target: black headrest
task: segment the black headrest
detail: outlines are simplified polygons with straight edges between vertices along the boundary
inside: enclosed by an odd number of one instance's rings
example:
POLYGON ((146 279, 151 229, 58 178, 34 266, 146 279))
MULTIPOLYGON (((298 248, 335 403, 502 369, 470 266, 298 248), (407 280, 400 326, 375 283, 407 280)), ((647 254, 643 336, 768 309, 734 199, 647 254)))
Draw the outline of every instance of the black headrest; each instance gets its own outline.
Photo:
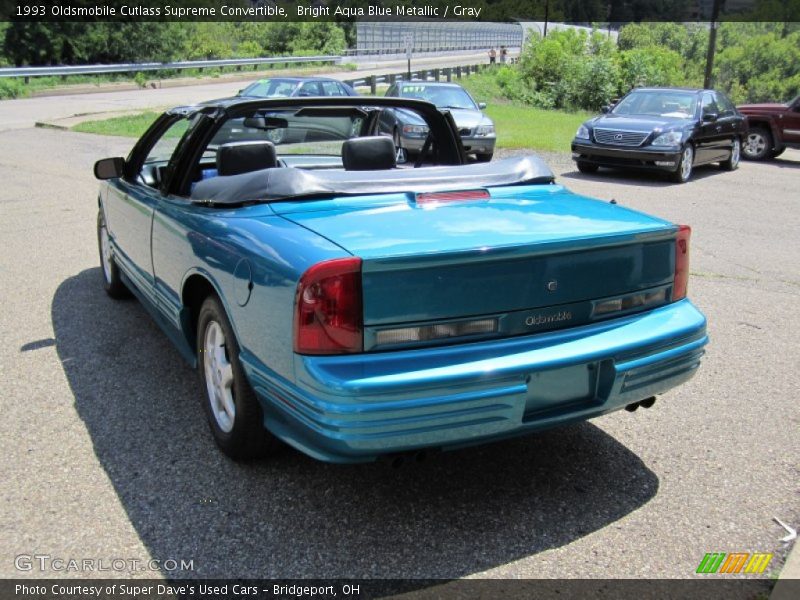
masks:
POLYGON ((396 167, 396 152, 394 144, 391 138, 383 136, 354 138, 346 141, 342 146, 342 159, 345 170, 353 170, 358 171, 391 169, 396 167))
POLYGON ((277 167, 277 159, 275 147, 271 141, 247 141, 228 143, 219 146, 217 150, 217 170, 219 175, 234 175, 269 168, 277 167))

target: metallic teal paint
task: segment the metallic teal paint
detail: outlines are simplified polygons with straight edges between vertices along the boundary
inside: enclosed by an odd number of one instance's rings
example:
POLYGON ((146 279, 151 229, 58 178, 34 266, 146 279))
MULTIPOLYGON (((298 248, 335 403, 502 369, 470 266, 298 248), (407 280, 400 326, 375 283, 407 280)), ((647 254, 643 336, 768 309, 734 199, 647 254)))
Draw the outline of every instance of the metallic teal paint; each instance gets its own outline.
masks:
MULTIPOLYGON (((409 193, 255 205, 231 209, 201 207, 114 179, 101 196, 115 257, 137 294, 189 360, 193 360, 194 334, 184 301, 184 285, 192 275, 204 277, 220 296, 238 338, 245 370, 262 403, 267 428, 292 445, 320 459, 341 462, 371 460, 382 454, 432 446, 453 447, 516 435, 603 414, 674 387, 694 375, 706 338, 704 317, 686 300, 634 315, 548 332, 468 343, 341 356, 311 357, 292 352, 292 324, 296 283, 307 268, 320 261, 354 255, 364 258, 364 277, 388 277, 423 268, 455 276, 459 263, 490 264, 546 260, 542 272, 567 268, 551 257, 611 247, 608 261, 593 266, 639 264, 647 247, 663 254, 652 273, 637 283, 626 268, 607 272, 618 285, 669 285, 675 225, 614 205, 577 196, 556 185, 522 186, 491 189, 490 201, 421 208, 409 193), (244 306, 237 299, 236 266, 248 262, 253 287, 244 306), (640 249, 624 257, 613 250, 633 246, 640 249)), ((476 314, 497 313, 499 296, 516 297, 520 270, 501 269, 497 285, 503 294, 475 292, 468 309, 476 314)), ((572 286, 553 296, 553 305, 604 289, 588 263, 572 286)), ((367 321, 381 322, 381 307, 404 292, 401 277, 395 289, 387 286, 369 299, 367 321)), ((420 314, 392 315, 405 321, 441 316, 443 299, 415 297, 420 314)), ((546 302, 544 291, 531 292, 522 304, 546 302)), ((510 301, 502 310, 511 311, 522 307, 510 301)))

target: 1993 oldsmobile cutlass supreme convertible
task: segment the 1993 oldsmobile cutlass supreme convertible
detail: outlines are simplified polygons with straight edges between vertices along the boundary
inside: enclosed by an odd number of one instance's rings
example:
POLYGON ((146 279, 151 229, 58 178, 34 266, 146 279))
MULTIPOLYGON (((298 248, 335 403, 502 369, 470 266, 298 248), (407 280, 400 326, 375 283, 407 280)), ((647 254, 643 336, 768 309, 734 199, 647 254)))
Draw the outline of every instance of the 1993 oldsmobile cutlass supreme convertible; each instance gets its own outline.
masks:
POLYGON ((206 395, 203 401, 214 438, 224 452, 237 460, 265 455, 281 440, 318 459, 337 462, 367 461, 385 455, 482 443, 594 417, 625 407, 651 406, 655 396, 688 380, 696 371, 707 340, 705 317, 686 299, 690 229, 619 206, 575 195, 555 183, 550 169, 534 156, 468 165, 452 115, 424 101, 393 98, 228 99, 170 110, 156 120, 127 157, 98 160, 94 174, 103 181, 99 196, 98 234, 105 289, 115 299, 133 291, 200 374, 206 395), (398 107, 417 112, 429 127, 426 143, 413 164, 403 162, 390 137, 376 135, 381 110, 398 107), (293 129, 291 136, 273 134, 280 129, 293 129), (301 140, 276 145, 270 140, 301 140))

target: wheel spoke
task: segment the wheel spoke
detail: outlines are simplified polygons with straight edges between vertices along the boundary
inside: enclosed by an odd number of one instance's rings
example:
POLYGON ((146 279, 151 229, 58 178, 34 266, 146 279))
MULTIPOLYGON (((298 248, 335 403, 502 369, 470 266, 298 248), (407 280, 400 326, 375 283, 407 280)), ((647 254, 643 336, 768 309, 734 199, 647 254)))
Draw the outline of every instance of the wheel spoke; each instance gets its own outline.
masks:
POLYGON ((220 384, 224 389, 228 390, 232 387, 233 381, 233 374, 232 365, 228 364, 221 367, 221 373, 220 384))

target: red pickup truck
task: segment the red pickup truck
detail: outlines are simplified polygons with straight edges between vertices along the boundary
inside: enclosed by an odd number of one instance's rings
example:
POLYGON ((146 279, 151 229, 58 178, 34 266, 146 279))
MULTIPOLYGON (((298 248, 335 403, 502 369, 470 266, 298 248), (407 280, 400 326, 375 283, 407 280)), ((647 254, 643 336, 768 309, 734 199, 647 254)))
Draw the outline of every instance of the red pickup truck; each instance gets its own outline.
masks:
POLYGON ((742 105, 737 107, 740 112, 747 117, 749 128, 742 149, 742 157, 751 160, 762 160, 776 157, 782 153, 787 147, 800 148, 800 94, 786 104, 773 103, 742 105))

